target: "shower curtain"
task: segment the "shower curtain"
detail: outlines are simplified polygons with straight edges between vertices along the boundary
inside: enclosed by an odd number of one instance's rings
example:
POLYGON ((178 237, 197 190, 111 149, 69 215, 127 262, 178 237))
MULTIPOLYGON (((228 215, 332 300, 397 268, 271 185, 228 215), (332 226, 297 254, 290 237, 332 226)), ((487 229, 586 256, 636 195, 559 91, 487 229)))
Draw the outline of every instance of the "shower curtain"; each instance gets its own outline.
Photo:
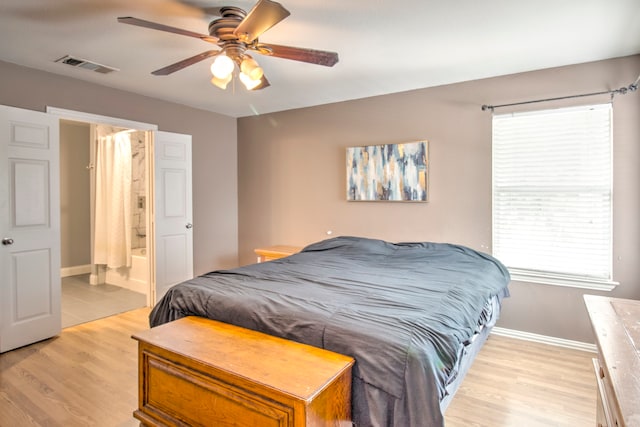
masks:
POLYGON ((94 245, 94 264, 106 264, 108 268, 131 267, 131 166, 132 160, 130 134, 126 131, 99 136, 96 153, 96 169, 94 245))

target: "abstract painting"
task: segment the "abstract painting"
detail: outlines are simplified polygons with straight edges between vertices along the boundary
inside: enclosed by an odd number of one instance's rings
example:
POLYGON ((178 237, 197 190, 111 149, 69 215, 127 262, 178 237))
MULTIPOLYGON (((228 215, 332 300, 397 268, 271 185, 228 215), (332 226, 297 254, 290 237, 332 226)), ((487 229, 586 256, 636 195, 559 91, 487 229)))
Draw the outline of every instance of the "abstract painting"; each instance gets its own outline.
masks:
POLYGON ((347 148, 347 201, 407 201, 426 202, 428 198, 428 141, 423 141, 405 143, 364 146, 347 148))

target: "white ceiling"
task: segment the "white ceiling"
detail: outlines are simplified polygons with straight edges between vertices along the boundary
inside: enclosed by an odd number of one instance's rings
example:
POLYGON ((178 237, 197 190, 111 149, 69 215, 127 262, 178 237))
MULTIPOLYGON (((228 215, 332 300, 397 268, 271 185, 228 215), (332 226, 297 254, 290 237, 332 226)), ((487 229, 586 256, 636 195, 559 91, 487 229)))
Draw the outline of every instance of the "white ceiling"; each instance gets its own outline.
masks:
POLYGON ((215 47, 198 39, 117 23, 117 16, 130 16, 206 34, 210 18, 191 5, 213 6, 234 5, 250 10, 255 0, 191 0, 189 5, 177 0, 1 0, 0 5, 0 60, 92 82, 235 117, 240 117, 342 101, 500 75, 591 61, 640 53, 640 0, 281 0, 291 15, 261 36, 261 42, 339 52, 340 62, 331 68, 255 54, 272 86, 258 92, 248 92, 240 84, 223 91, 210 84, 209 59, 165 77, 152 76, 149 72, 215 47), (67 54, 117 68, 119 72, 105 75, 53 62, 67 54))

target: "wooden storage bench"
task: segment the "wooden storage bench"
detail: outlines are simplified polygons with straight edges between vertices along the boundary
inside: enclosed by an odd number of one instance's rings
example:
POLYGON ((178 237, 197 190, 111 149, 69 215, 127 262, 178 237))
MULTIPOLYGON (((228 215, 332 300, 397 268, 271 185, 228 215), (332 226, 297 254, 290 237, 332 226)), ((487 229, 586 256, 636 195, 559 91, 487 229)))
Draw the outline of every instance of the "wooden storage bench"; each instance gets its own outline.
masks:
POLYGON ((133 335, 139 345, 139 407, 133 414, 145 426, 232 426, 255 427, 351 426, 351 371, 354 360, 350 357, 223 323, 198 317, 187 317, 133 335))

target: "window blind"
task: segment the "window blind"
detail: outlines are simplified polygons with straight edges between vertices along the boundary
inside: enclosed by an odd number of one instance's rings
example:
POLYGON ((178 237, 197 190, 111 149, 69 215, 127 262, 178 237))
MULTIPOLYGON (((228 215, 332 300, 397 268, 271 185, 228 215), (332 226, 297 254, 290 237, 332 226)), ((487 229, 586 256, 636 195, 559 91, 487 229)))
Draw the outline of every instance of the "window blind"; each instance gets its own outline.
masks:
POLYGON ((527 272, 612 280, 612 112, 611 103, 525 113, 494 115, 493 120, 493 254, 510 268, 527 272))

